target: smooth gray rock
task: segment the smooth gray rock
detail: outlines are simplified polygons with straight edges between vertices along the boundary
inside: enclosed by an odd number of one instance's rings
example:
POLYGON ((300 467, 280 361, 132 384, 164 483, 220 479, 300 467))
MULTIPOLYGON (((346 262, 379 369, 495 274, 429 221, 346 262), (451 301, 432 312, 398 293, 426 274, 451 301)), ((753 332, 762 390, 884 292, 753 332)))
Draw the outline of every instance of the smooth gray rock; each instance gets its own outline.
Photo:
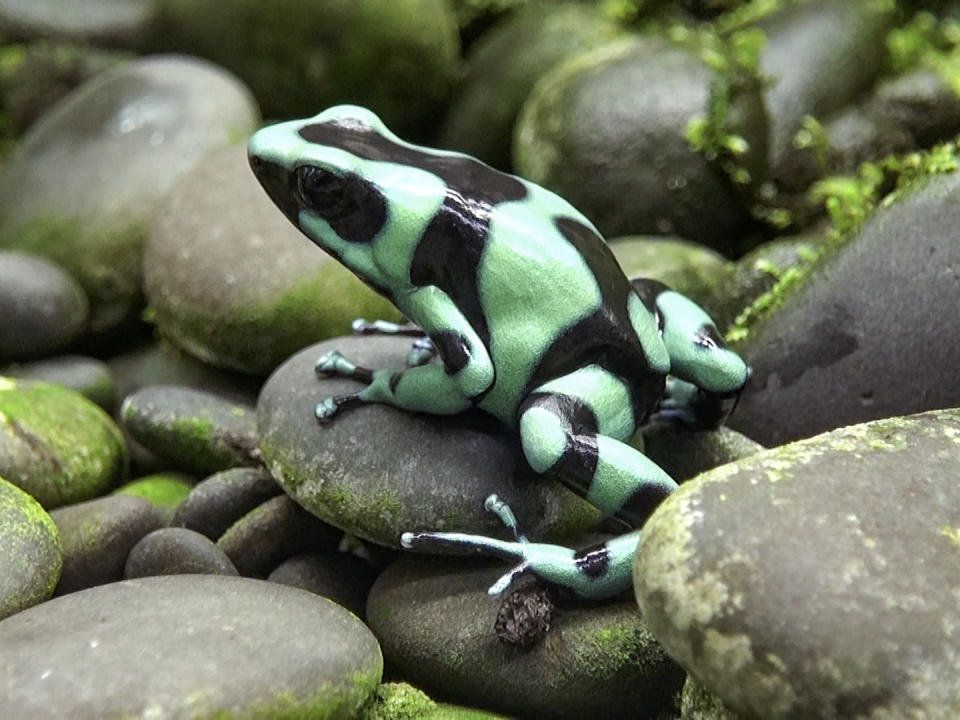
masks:
POLYGON ((730 426, 765 445, 772 446, 844 425, 935 408, 960 406, 960 384, 956 380, 956 358, 960 357, 960 326, 949 313, 960 304, 960 171, 932 177, 888 206, 881 207, 845 246, 821 260, 797 289, 783 295, 781 304, 748 329, 748 336, 735 347, 754 369, 730 426))
POLYGON ((62 556, 58 531, 50 517, 32 497, 0 477, 0 619, 4 618, 45 600, 51 596, 59 579, 62 565, 62 556))
POLYGON ((79 337, 87 327, 89 308, 86 294, 73 278, 57 265, 37 256, 14 252, 0 252, 0 360, 20 360, 51 354, 79 337))
POLYGON ((51 516, 59 531, 63 552, 63 567, 56 593, 63 595, 94 586, 116 581, 122 578, 128 554, 141 538, 162 526, 163 516, 160 510, 143 498, 126 495, 113 495, 53 510, 51 516))
POLYGON ((142 40, 147 22, 158 6, 158 0, 29 0, 0 0, 0 27, 5 33, 18 38, 40 37, 45 39, 56 38, 85 42, 129 46, 135 46, 142 40))
POLYGON ((361 366, 403 368, 411 344, 409 338, 373 337, 342 337, 307 348, 283 364, 265 384, 256 410, 264 460, 272 475, 300 505, 327 522, 367 540, 398 548, 400 533, 415 530, 455 530, 489 535, 503 532, 503 525, 482 506, 486 497, 495 492, 512 506, 525 533, 536 539, 568 537, 596 525, 601 519, 598 511, 555 481, 537 477, 525 468, 517 436, 502 429, 492 417, 476 412, 446 417, 416 414, 377 404, 346 410, 327 425, 318 425, 314 412, 316 403, 327 396, 360 390, 361 384, 341 377, 318 380, 313 368, 316 360, 325 350, 338 349, 361 366))
POLYGON ((521 717, 554 718, 585 718, 650 717, 670 703, 685 674, 664 654, 645 626, 632 601, 623 600, 558 610, 551 630, 534 646, 524 651, 499 640, 493 628, 501 599, 487 594, 487 589, 509 566, 478 558, 438 558, 406 556, 387 568, 376 581, 368 599, 367 621, 380 639, 386 660, 413 684, 457 702, 521 717))
POLYGON ((691 675, 735 710, 749 717, 779 718, 912 717, 950 718, 960 715, 960 659, 956 637, 960 623, 957 589, 960 584, 960 488, 955 477, 960 461, 960 410, 952 409, 856 425, 761 453, 716 469, 685 484, 656 510, 646 524, 634 567, 635 589, 643 616, 659 642, 691 675))
POLYGON ((281 494, 266 501, 233 524, 218 540, 217 544, 230 559, 241 574, 247 576, 264 577, 278 564, 291 556, 305 552, 335 549, 342 535, 339 530, 323 522, 302 508, 286 495, 281 494))
POLYGON ((342 605, 362 619, 365 615, 365 607, 368 593, 377 575, 376 567, 349 552, 327 551, 305 554, 291 557, 276 567, 266 578, 270 581, 301 588, 328 598, 342 605))
POLYGON ((931 70, 917 70, 880 82, 875 89, 868 106, 872 112, 899 125, 909 131, 919 147, 928 147, 938 142, 951 139, 960 131, 960 98, 951 86, 937 73, 931 70))
POLYGON ((656 463, 676 481, 681 482, 706 471, 761 451, 764 447, 745 436, 726 427, 722 427, 716 430, 692 432, 682 428, 666 427, 651 427, 643 430, 644 454, 656 463))
POLYGON ((192 529, 215 541, 220 538, 227 529, 242 517, 269 499, 280 494, 282 490, 264 468, 234 468, 213 474, 197 484, 176 510, 171 524, 192 529))
MULTIPOLYGON (((516 127, 514 160, 518 173, 559 193, 593 221, 606 237, 633 234, 677 235, 729 253, 738 242, 750 215, 731 179, 691 146, 685 130, 692 119, 707 115, 712 85, 723 82, 718 73, 706 65, 695 52, 652 35, 614 41, 561 65, 542 78, 522 108, 516 127)), ((733 99, 730 116, 738 119, 737 127, 728 129, 745 137, 751 149, 738 159, 757 182, 763 179, 766 166, 766 117, 761 90, 746 88, 733 99)))
POLYGON ((50 383, 62 386, 79 393, 109 413, 113 411, 117 398, 115 386, 109 367, 102 361, 95 358, 75 355, 68 355, 0 368, 0 375, 50 383))
POLYGON ((0 716, 7 718, 124 717, 307 717, 332 720, 355 717, 381 680, 382 658, 376 639, 355 617, 334 603, 301 590, 249 579, 202 575, 179 575, 124 581, 59 598, 0 622, 0 682, 6 690, 0 697, 0 716))
POLYGON ((81 283, 91 303, 91 331, 104 333, 132 319, 141 307, 141 257, 147 222, 158 201, 208 152, 248 135, 259 122, 258 110, 248 90, 224 70, 198 58, 156 56, 137 59, 100 74, 67 95, 32 126, 0 170, 0 247, 29 251, 57 262, 81 283))
POLYGON ((303 236, 274 205, 249 169, 245 146, 236 145, 211 153, 180 181, 155 214, 144 252, 145 291, 159 332, 180 348, 211 365, 265 376, 294 352, 316 341, 350 332, 350 323, 356 316, 400 320, 399 313, 388 301, 361 282, 350 271, 303 236))
POLYGON ((212 394, 178 386, 152 386, 138 391, 125 399, 120 410, 121 423, 126 431, 141 444, 177 467, 200 474, 211 473, 238 466, 257 466, 261 455, 257 446, 256 420, 251 407, 233 403, 212 394))
POLYGON ((223 551, 212 541, 199 533, 183 528, 160 528, 141 538, 131 550, 125 564, 123 578, 128 579, 160 575, 185 574, 210 574, 234 576, 238 574, 237 569, 223 551))

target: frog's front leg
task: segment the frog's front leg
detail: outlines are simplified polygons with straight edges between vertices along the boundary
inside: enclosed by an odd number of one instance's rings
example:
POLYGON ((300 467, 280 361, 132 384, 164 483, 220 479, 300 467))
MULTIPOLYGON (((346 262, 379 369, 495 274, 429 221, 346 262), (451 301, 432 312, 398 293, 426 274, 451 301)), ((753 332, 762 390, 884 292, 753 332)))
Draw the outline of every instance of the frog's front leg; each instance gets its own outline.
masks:
MULTIPOLYGON (((636 428, 630 387, 622 379, 594 364, 536 388, 518 410, 522 447, 528 463, 535 471, 562 481, 608 515, 614 515, 640 525, 658 504, 677 487, 675 482, 651 460, 625 442, 636 428)), ((637 531, 578 552, 556 545, 519 541, 511 542, 462 533, 406 533, 400 540, 405 547, 432 552, 478 552, 520 561, 491 588, 491 592, 501 592, 520 574, 528 572, 591 599, 613 596, 630 586, 632 552, 640 538, 637 531)))
POLYGON ((402 371, 370 369, 356 365, 335 350, 318 359, 316 370, 319 375, 333 374, 356 379, 368 385, 359 392, 324 399, 316 406, 316 417, 322 422, 330 421, 341 409, 367 403, 386 404, 412 411, 446 415, 461 412, 471 405, 473 398, 487 390, 494 381, 494 369, 487 350, 475 331, 446 293, 432 286, 417 289, 404 298, 402 310, 409 316, 417 319, 424 332, 432 339, 430 346, 440 352, 443 364, 414 366, 402 371))

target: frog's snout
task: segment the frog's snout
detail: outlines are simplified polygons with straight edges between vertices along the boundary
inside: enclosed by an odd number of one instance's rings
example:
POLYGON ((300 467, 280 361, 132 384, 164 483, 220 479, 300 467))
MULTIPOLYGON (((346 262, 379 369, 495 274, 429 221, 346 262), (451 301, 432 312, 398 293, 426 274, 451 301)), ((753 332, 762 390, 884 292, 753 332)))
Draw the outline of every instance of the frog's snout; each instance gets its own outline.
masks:
POLYGON ((257 179, 268 195, 277 206, 295 225, 299 226, 298 220, 301 206, 295 200, 296 194, 291 192, 292 174, 288 169, 257 154, 251 148, 248 155, 249 163, 252 170, 257 179))

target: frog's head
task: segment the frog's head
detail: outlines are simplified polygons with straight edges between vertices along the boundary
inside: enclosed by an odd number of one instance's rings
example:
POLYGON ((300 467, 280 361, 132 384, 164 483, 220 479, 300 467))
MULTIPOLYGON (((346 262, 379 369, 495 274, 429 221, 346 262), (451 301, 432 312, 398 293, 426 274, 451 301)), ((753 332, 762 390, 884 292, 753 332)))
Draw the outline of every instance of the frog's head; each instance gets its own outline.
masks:
MULTIPOLYGON (((315 243, 338 259, 363 279, 383 292, 393 285, 375 250, 376 241, 405 229, 407 237, 417 237, 416 230, 426 226, 442 199, 442 188, 436 188, 436 179, 417 168, 395 161, 396 149, 406 145, 389 131, 375 114, 357 106, 336 106, 312 118, 268 126, 255 133, 249 142, 248 154, 252 170, 272 200, 297 227, 315 243)), ((391 242, 391 253, 398 251, 391 242)))

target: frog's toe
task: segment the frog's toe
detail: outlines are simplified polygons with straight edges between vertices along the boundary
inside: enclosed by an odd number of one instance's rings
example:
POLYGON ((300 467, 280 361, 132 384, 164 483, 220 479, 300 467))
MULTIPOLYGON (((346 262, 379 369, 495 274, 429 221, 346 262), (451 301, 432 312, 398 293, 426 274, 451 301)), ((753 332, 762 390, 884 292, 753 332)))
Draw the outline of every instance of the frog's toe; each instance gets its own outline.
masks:
POLYGON ((322 423, 330 422, 338 412, 340 407, 334 397, 329 397, 317 403, 315 407, 315 416, 318 421, 322 423))
POLYGON ((325 353, 318 358, 315 363, 314 370, 318 377, 324 377, 332 375, 342 374, 342 370, 345 364, 349 364, 345 357, 339 351, 333 350, 325 353))

